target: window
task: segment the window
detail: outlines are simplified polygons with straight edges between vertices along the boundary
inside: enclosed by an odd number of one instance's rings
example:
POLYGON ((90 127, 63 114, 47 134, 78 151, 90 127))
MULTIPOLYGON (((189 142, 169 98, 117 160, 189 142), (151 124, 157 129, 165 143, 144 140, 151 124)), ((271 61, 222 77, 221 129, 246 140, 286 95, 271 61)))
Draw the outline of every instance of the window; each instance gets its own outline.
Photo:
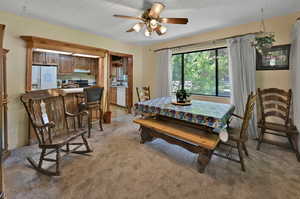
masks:
POLYGON ((172 54, 172 81, 171 90, 175 93, 178 89, 183 88, 189 92, 193 94, 205 95, 218 96, 230 96, 230 83, 229 78, 228 59, 228 55, 227 48, 220 48, 216 49, 212 49, 193 52, 186 53, 172 54))

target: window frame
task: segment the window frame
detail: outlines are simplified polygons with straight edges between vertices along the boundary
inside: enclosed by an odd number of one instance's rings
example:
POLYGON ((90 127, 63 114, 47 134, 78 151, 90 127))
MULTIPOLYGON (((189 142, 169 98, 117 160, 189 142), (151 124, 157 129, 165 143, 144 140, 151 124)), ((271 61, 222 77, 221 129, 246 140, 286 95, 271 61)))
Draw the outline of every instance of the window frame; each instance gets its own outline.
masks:
POLYGON ((218 82, 219 70, 218 50, 223 49, 228 49, 226 46, 224 47, 220 47, 207 49, 190 51, 187 52, 177 53, 172 54, 172 56, 175 55, 181 55, 181 88, 184 88, 184 65, 185 67, 184 56, 185 54, 202 52, 207 51, 215 51, 215 69, 216 67, 215 74, 215 84, 216 94, 214 95, 203 94, 195 93, 191 93, 192 95, 207 96, 219 97, 230 98, 230 96, 225 96, 219 95, 219 80, 218 82))

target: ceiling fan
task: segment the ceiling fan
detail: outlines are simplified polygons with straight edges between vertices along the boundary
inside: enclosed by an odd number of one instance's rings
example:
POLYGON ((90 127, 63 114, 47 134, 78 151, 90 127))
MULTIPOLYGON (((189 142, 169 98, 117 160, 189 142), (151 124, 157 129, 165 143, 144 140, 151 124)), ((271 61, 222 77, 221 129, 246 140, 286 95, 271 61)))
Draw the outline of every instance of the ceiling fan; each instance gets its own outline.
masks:
POLYGON ((165 6, 164 4, 158 2, 154 2, 156 3, 153 3, 151 8, 145 10, 141 17, 137 17, 120 15, 114 15, 112 16, 121 18, 138 20, 142 21, 138 23, 128 30, 127 31, 127 32, 131 32, 135 31, 136 32, 140 32, 143 28, 145 25, 145 33, 144 31, 145 36, 149 37, 154 32, 155 32, 160 36, 166 33, 167 32, 167 28, 161 24, 164 24, 162 23, 177 24, 187 24, 188 22, 188 18, 161 18, 160 15, 163 10, 164 10, 165 6))

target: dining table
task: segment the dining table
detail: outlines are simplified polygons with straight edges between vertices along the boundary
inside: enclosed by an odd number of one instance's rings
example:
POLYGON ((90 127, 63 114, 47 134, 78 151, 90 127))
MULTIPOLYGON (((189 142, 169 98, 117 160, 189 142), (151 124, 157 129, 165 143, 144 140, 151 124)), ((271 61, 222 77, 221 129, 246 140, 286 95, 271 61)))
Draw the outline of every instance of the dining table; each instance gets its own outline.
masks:
MULTIPOLYGON (((191 100, 190 104, 184 106, 176 104, 176 98, 172 97, 159 97, 147 101, 139 102, 134 105, 134 112, 138 115, 155 117, 159 120, 174 121, 183 125, 191 126, 199 128, 205 129, 205 134, 218 134, 221 141, 226 142, 228 139, 227 125, 235 109, 235 106, 231 104, 219 103, 209 101, 195 100, 191 100)), ((211 157, 211 150, 206 154, 204 167, 205 168, 209 161, 211 157)), ((199 132, 199 134, 204 132, 203 131, 199 132)))
MULTIPOLYGON (((172 104, 177 100, 172 97, 161 97, 145 101, 136 103, 134 107, 135 114, 146 114, 159 115, 180 120, 191 123, 207 127, 213 129, 213 132, 218 133, 222 132, 227 133, 226 129, 228 121, 231 117, 235 109, 235 106, 231 104, 219 103, 209 101, 195 100, 191 100, 191 104, 186 106, 172 104)), ((223 141, 227 141, 227 139, 220 138, 223 141)))

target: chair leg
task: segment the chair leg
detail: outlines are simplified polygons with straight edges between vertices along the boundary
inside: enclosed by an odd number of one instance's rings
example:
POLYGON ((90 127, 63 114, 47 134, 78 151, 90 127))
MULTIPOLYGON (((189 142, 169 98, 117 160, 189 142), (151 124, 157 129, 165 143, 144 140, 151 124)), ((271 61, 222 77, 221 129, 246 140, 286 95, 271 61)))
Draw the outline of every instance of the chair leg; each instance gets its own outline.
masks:
POLYGON ((93 151, 90 147, 88 142, 83 134, 81 136, 83 141, 86 148, 86 152, 92 152, 93 151))
POLYGON ((249 154, 245 143, 242 143, 242 146, 245 153, 248 158, 249 156, 249 154))
POLYGON ((91 136, 92 121, 92 116, 90 111, 89 110, 88 121, 88 138, 92 137, 91 136))
POLYGON ((260 150, 260 146, 263 141, 265 130, 263 127, 261 130, 261 133, 260 133, 257 145, 256 149, 259 150, 260 150))
POLYGON ((44 158, 46 150, 47 149, 42 149, 42 150, 39 161, 38 166, 40 168, 42 168, 42 165, 44 158))
POLYGON ((245 172, 244 157, 243 159, 242 147, 240 143, 237 143, 237 147, 239 155, 242 172, 243 170, 245 172))
POLYGON ((56 174, 59 175, 60 175, 60 150, 58 147, 56 150, 56 174))
POLYGON ((286 135, 288 136, 288 139, 293 151, 295 152, 296 156, 298 162, 300 162, 300 157, 298 143, 298 135, 293 135, 295 136, 290 135, 286 135))
POLYGON ((103 112, 101 108, 100 108, 99 112, 100 110, 99 115, 99 122, 100 130, 103 131, 102 122, 103 116, 103 112))

